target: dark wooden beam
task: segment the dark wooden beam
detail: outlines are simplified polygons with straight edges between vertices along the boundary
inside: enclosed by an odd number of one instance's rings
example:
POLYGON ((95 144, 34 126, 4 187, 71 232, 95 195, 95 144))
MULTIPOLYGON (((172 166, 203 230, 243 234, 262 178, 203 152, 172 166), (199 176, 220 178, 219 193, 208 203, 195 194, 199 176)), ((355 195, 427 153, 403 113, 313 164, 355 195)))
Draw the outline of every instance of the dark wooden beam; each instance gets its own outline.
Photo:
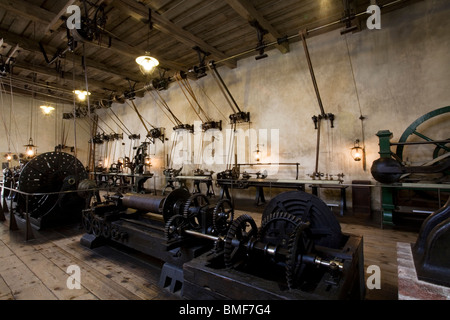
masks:
MULTIPOLYGON (((111 76, 118 76, 124 79, 129 79, 134 82, 145 82, 145 78, 136 72, 132 72, 111 67, 95 61, 92 59, 86 59, 86 64, 87 68, 91 68, 111 76)), ((37 54, 43 55, 40 48, 38 43, 32 40, 7 31, 1 30, 0 32, 4 42, 9 44, 12 46, 17 44, 23 49, 31 52, 37 54)), ((49 56, 50 57, 58 51, 58 49, 50 46, 44 45, 44 48, 49 56)), ((82 65, 82 57, 75 55, 75 63, 78 65, 82 65)), ((69 56, 67 61, 73 61, 73 56, 69 56)), ((67 51, 67 55, 71 55, 71 53, 67 51)))
MULTIPOLYGON (((54 14, 47 10, 43 9, 38 6, 30 4, 28 2, 21 0, 0 0, 0 7, 12 12, 24 18, 41 23, 46 26, 49 26, 55 18, 54 14)), ((143 50, 132 46, 120 40, 114 39, 111 47, 93 42, 86 42, 86 45, 92 45, 116 52, 122 56, 128 57, 134 59, 139 56, 144 54, 143 50)), ((160 62, 161 67, 169 68, 178 71, 180 70, 188 72, 188 68, 178 63, 164 59, 160 57, 157 57, 160 62)), ((107 1, 104 1, 110 4, 111 0, 107 1)))
MULTIPOLYGON (((153 11, 152 14, 152 19, 154 28, 174 38, 180 42, 192 48, 196 46, 200 47, 203 51, 208 51, 219 60, 229 58, 225 54, 189 32, 180 27, 168 19, 153 11)), ((149 9, 155 9, 150 6, 143 4, 134 0, 115 0, 114 5, 125 10, 128 13, 139 21, 144 21, 148 20, 149 9)), ((235 68, 238 65, 235 59, 225 61, 224 64, 231 68, 235 68)))
POLYGON ((66 0, 64 4, 61 7, 60 11, 55 15, 47 26, 46 29, 45 33, 47 34, 55 31, 64 23, 64 19, 61 18, 67 15, 67 9, 69 6, 74 4, 77 0, 66 0))
POLYGON ((53 18, 53 13, 47 10, 41 8, 37 6, 33 5, 26 1, 22 0, 0 0, 0 7, 6 10, 14 13, 21 17, 43 24, 48 24, 53 18))
MULTIPOLYGON (((277 41, 278 39, 283 37, 255 8, 248 0, 225 0, 238 14, 248 21, 256 20, 262 28, 268 31, 267 36, 271 42, 277 41)), ((276 46, 280 52, 284 54, 289 52, 289 43, 285 42, 281 44, 276 46)))

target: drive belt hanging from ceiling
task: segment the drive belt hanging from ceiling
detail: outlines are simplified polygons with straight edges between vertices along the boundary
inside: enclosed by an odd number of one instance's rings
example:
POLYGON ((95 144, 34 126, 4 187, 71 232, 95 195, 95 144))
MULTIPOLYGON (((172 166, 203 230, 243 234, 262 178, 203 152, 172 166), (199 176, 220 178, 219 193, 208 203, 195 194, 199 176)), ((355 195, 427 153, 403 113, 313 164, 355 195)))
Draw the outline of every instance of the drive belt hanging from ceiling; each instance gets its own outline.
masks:
POLYGON ((164 132, 164 128, 158 128, 156 127, 146 120, 142 116, 133 100, 126 100, 126 101, 130 107, 132 107, 138 116, 138 117, 145 129, 147 133, 147 138, 153 143, 155 143, 155 140, 158 139, 162 141, 164 144, 164 139, 165 137, 164 132), (146 124, 147 123, 150 125, 152 129, 151 128, 150 130, 146 124))
POLYGON ((214 61, 210 61, 208 64, 208 67, 212 74, 214 79, 219 87, 222 93, 233 112, 233 114, 229 116, 230 120, 232 124, 250 122, 250 113, 243 112, 239 107, 237 103, 226 85, 217 69, 214 61))
POLYGON ((182 71, 175 73, 174 77, 176 81, 180 87, 189 104, 202 122, 202 131, 205 132, 209 130, 214 129, 222 130, 222 121, 217 122, 212 120, 207 114, 201 106, 190 84, 186 74, 182 71), (187 97, 190 96, 191 98, 187 97))

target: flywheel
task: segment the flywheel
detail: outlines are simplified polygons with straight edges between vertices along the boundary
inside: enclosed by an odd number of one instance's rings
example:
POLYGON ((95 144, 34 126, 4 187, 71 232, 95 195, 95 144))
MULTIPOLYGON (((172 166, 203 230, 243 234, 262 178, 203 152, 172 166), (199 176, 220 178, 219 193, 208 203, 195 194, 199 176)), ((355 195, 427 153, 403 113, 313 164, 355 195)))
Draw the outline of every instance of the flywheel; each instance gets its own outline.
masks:
POLYGON ((18 182, 18 190, 36 195, 29 195, 27 205, 27 196, 23 194, 19 194, 17 205, 18 212, 28 212, 32 218, 36 219, 41 218, 58 209, 62 215, 69 214, 77 208, 81 209, 84 204, 84 200, 75 192, 71 192, 60 194, 50 194, 65 191, 76 190, 79 182, 89 177, 82 163, 75 157, 69 154, 61 152, 50 152, 39 155, 27 163, 23 168, 20 174, 18 182))

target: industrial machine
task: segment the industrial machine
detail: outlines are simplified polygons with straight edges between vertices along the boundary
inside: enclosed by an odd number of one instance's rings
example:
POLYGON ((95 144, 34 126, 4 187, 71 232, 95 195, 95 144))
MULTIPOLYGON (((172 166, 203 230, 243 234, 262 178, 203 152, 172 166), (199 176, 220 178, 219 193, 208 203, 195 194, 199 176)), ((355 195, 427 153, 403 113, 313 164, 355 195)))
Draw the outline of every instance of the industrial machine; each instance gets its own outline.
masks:
POLYGON ((337 220, 324 202, 315 196, 301 191, 286 192, 272 199, 265 209, 259 229, 253 218, 245 214, 238 217, 230 200, 223 199, 214 204, 203 194, 190 194, 185 188, 178 188, 167 195, 133 194, 118 194, 106 197, 104 203, 98 203, 83 211, 83 224, 87 232, 80 241, 83 245, 91 247, 101 245, 108 241, 121 244, 157 258, 164 262, 159 284, 190 299, 363 299, 365 293, 362 237, 343 234, 337 220))
POLYGON ((86 202, 77 192, 79 184, 88 177, 88 175, 82 163, 75 157, 69 154, 62 152, 48 152, 37 156, 25 164, 18 177, 17 188, 19 192, 15 192, 13 198, 16 204, 15 209, 16 216, 26 219, 25 215, 28 214, 32 225, 36 228, 43 228, 52 224, 79 221, 81 217, 81 211, 85 206, 86 202))
POLYGON ((393 135, 389 130, 382 130, 378 132, 380 151, 380 158, 374 161, 371 168, 371 173, 375 180, 382 184, 382 197, 383 223, 393 225, 400 216, 394 213, 411 214, 417 217, 424 214, 429 215, 442 206, 441 198, 446 196, 450 190, 450 150, 449 146, 450 140, 442 137, 448 127, 448 117, 450 113, 450 105, 432 111, 418 118, 404 131, 398 142, 390 142, 393 135), (416 154, 422 156, 423 160, 412 163, 411 157, 415 155, 411 148, 417 150, 416 154), (435 134, 442 134, 438 139, 432 139, 430 134, 425 131, 435 128, 435 134), (436 130, 435 127, 441 123, 443 130, 436 130), (420 140, 413 141, 410 137, 416 136, 420 140), (390 148, 395 147, 394 151, 390 148), (405 155, 409 149, 409 153, 405 155))
POLYGON ((444 206, 429 216, 424 222, 421 227, 417 241, 412 247, 412 252, 416 271, 418 279, 436 284, 450 287, 450 201, 450 196, 444 206))

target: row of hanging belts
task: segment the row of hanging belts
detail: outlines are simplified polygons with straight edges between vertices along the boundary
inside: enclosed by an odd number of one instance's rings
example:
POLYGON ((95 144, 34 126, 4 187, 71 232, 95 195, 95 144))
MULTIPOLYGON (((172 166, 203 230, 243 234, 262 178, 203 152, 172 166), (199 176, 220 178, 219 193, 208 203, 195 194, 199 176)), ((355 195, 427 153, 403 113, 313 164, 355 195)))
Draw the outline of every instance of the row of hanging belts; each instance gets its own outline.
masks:
POLYGON ((212 121, 208 116, 201 106, 187 78, 182 76, 180 72, 177 72, 174 76, 175 79, 181 89, 189 104, 192 108, 199 118, 203 123, 212 121), (200 111, 198 111, 192 102, 191 99, 194 101, 200 111), (202 115, 202 112, 206 119, 202 118, 201 113, 202 115), (188 94, 191 98, 190 100, 188 96, 188 94))
MULTIPOLYGON (((180 72, 177 72, 174 76, 175 79, 187 100, 189 104, 197 115, 202 123, 208 122, 212 122, 212 119, 209 117, 201 106, 192 88, 188 79, 182 76, 180 72), (193 104, 189 98, 188 94, 197 106, 200 111, 198 112, 193 104), (201 113, 203 113, 205 119, 201 118, 201 113)), ((203 161, 203 149, 204 145, 203 142, 204 132, 202 132, 200 142, 198 153, 200 155, 197 164, 196 169, 200 169, 201 165, 203 161)))
MULTIPOLYGON (((148 90, 153 98, 155 102, 166 116, 172 123, 175 126, 182 126, 183 124, 175 115, 170 108, 158 90, 148 90), (171 117, 167 114, 170 113, 171 117)), ((173 164, 173 159, 175 150, 175 146, 176 142, 178 139, 179 135, 179 131, 175 130, 175 135, 170 147, 170 151, 168 154, 167 164, 168 168, 172 168, 173 164)))

